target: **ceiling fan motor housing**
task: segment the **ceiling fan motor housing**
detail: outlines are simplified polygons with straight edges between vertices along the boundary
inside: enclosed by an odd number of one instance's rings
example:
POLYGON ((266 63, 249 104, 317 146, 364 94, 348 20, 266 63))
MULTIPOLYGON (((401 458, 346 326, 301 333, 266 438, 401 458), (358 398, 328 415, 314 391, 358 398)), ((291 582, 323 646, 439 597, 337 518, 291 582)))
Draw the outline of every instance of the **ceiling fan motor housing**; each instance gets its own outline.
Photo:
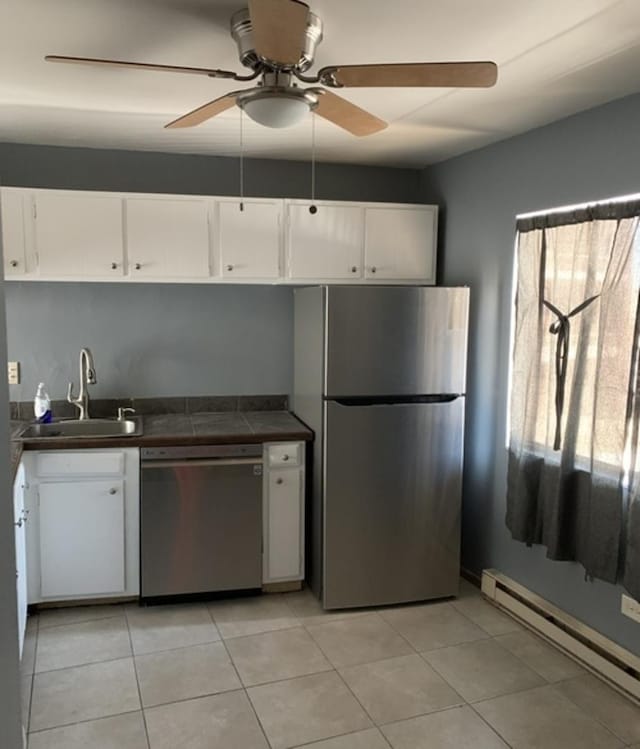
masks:
POLYGON ((293 66, 275 61, 262 59, 255 51, 251 20, 248 8, 235 12, 231 18, 231 34, 238 47, 240 62, 245 66, 255 70, 265 64, 269 66, 285 68, 295 67, 300 73, 309 69, 313 63, 317 45, 322 41, 322 20, 315 14, 309 11, 303 42, 302 54, 298 62, 293 66))

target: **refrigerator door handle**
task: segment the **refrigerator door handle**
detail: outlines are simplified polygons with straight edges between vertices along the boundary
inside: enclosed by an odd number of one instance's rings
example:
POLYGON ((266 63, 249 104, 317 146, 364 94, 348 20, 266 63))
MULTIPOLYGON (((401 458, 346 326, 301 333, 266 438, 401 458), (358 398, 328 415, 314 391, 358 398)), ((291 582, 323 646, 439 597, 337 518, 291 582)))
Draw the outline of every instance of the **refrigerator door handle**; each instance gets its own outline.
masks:
POLYGON ((326 398, 324 399, 346 407, 358 407, 384 405, 405 405, 428 404, 451 403, 464 396, 459 393, 446 393, 434 395, 400 396, 368 396, 338 397, 326 398))

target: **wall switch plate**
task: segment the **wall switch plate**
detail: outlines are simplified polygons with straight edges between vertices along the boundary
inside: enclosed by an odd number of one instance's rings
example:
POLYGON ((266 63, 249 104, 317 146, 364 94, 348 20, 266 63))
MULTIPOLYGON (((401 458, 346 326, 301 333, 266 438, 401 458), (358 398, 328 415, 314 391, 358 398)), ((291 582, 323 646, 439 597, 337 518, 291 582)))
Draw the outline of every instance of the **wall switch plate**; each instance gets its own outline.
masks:
POLYGON ((622 603, 621 608, 622 614, 640 623, 640 601, 636 601, 628 595, 622 594, 622 603))
POLYGON ((19 362, 8 362, 8 385, 16 385, 20 383, 19 362))

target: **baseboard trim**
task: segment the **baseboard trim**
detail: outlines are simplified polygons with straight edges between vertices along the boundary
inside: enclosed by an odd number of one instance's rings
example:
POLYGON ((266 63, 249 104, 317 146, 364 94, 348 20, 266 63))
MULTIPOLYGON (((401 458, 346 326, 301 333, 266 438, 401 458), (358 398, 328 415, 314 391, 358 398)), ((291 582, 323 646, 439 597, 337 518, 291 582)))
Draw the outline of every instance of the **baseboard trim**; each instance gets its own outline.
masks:
POLYGON ((640 704, 640 658, 603 635, 497 570, 489 569, 483 571, 481 588, 484 595, 493 603, 506 611, 536 633, 553 644, 590 671, 596 674, 626 696, 640 704))

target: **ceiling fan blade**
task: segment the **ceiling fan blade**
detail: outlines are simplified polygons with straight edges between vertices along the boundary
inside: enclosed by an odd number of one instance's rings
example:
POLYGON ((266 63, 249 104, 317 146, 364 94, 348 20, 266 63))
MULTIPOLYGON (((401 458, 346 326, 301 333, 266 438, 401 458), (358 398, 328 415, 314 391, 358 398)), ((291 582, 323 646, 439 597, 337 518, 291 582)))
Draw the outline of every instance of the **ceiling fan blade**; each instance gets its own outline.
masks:
POLYGON ((492 87, 497 81, 497 65, 492 61, 479 62, 414 63, 329 66, 321 69, 318 74, 321 83, 328 86, 337 87, 492 87))
POLYGON ((49 62, 67 63, 111 67, 123 67, 144 70, 151 70, 163 72, 182 73, 204 75, 210 77, 230 78, 234 79, 237 78, 237 74, 231 71, 203 68, 141 63, 135 62, 104 59, 51 55, 47 55, 44 59, 49 62))
POLYGON ((297 0, 249 0, 249 9, 254 45, 257 54, 264 59, 286 65, 294 65, 298 63, 302 55, 305 35, 310 10, 306 4, 297 0))
POLYGON ((238 91, 235 91, 211 101, 172 121, 164 126, 166 129, 183 128, 196 126, 230 108, 235 105, 238 91))
POLYGON ((318 91, 318 105, 313 111, 320 116, 341 127, 356 136, 364 136, 373 134, 387 128, 387 123, 352 103, 328 91, 318 91))

